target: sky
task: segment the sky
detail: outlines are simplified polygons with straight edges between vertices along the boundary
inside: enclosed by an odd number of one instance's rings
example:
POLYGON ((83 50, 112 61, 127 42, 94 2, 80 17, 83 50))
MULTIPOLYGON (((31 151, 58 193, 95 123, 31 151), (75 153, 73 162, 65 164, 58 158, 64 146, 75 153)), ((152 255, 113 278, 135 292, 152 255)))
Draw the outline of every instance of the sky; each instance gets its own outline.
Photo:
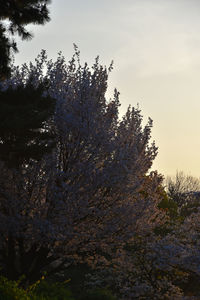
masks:
POLYGON ((42 49, 46 49, 49 57, 55 59, 60 50, 68 61, 73 54, 73 42, 79 47, 82 62, 88 62, 91 66, 96 56, 99 55, 101 64, 109 66, 110 62, 114 59, 114 69, 110 75, 108 83, 109 87, 107 92, 108 98, 112 96, 115 86, 120 93, 121 110, 120 115, 124 114, 129 104, 133 106, 139 105, 145 124, 150 116, 153 121, 152 137, 158 147, 158 154, 152 168, 165 176, 173 176, 178 171, 182 171, 186 174, 200 177, 200 17, 200 0, 194 0, 69 0, 51 0, 50 11, 51 21, 43 26, 31 25, 27 27, 34 34, 34 38, 28 42, 17 39, 19 52, 15 57, 15 63, 20 65, 25 62, 33 61, 42 49))

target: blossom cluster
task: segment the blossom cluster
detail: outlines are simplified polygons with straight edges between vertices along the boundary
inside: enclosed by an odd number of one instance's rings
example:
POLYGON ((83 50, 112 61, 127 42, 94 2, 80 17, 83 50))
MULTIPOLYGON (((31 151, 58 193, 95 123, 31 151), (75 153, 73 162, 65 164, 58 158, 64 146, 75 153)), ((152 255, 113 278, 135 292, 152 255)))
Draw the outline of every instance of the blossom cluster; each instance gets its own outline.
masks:
POLYGON ((26 87, 29 82, 36 88, 41 84, 45 86, 44 95, 52 97, 55 101, 55 110, 52 118, 46 121, 46 131, 52 131, 55 138, 55 147, 40 160, 31 159, 17 168, 8 168, 4 162, 0 162, 1 175, 0 180, 0 265, 4 274, 11 279, 16 279, 25 274, 29 283, 36 281, 44 270, 50 273, 57 272, 71 264, 86 263, 97 272, 97 281, 114 287, 122 299, 175 299, 183 294, 181 284, 192 272, 199 276, 199 244, 198 240, 199 230, 199 212, 174 225, 163 235, 156 233, 156 229, 170 223, 170 217, 158 205, 163 200, 162 176, 150 170, 157 153, 157 148, 151 140, 152 119, 149 119, 146 125, 142 126, 143 119, 139 108, 128 107, 126 114, 119 119, 119 93, 116 89, 112 99, 106 100, 108 76, 113 64, 108 68, 101 66, 98 57, 90 69, 87 64, 81 65, 77 47, 75 47, 75 54, 67 64, 60 52, 56 61, 48 60, 46 52, 42 51, 33 64, 17 67, 13 66, 12 77, 0 83, 1 92, 11 87, 15 89, 19 86, 26 87), (102 272, 107 274, 107 281, 102 281, 102 272))

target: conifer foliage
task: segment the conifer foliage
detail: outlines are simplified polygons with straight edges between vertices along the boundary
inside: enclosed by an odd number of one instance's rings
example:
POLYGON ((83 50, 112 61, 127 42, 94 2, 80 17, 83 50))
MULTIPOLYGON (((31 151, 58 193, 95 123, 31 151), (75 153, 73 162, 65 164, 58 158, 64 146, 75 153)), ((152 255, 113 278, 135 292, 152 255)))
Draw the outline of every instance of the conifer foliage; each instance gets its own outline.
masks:
POLYGON ((17 45, 15 41, 11 39, 9 35, 13 36, 17 33, 22 39, 26 40, 32 38, 32 34, 24 28, 25 26, 32 23, 35 24, 39 24, 43 25, 50 20, 48 7, 47 7, 51 0, 11 0, 3 1, 5 0, 0 0, 0 55, 0 78, 6 78, 10 73, 10 68, 11 52, 17 52, 17 45), (9 25, 6 23, 3 21, 8 21, 9 25))
POLYGON ((50 120, 54 110, 55 104, 55 100, 48 96, 44 96, 44 87, 41 82, 36 88, 31 83, 31 81, 27 81, 25 85, 22 84, 15 87, 10 86, 5 90, 0 92, 0 159, 5 162, 11 167, 19 167, 21 164, 26 163, 31 159, 40 159, 53 145, 53 138, 52 127, 50 130, 50 120))

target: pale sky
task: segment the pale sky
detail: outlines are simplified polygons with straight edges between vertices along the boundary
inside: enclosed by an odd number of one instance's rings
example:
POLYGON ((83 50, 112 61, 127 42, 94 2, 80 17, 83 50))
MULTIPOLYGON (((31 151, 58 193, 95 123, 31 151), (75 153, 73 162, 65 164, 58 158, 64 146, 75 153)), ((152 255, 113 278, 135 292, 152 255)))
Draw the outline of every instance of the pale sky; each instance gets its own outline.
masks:
POLYGON ((138 102, 145 122, 149 116, 154 120, 152 136, 160 150, 152 168, 165 175, 175 175, 177 170, 182 170, 187 174, 200 177, 200 0, 67 0, 53 0, 50 7, 51 15, 51 21, 43 26, 28 26, 34 34, 33 40, 26 42, 18 42, 19 52, 16 56, 16 64, 33 61, 41 49, 46 49, 49 57, 55 59, 61 50, 68 61, 73 54, 73 43, 77 44, 81 53, 81 61, 93 64, 95 56, 99 55, 101 64, 107 65, 114 59, 114 69, 110 75, 108 95, 111 96, 115 87, 120 91, 121 113, 125 113, 126 109, 129 104, 136 106, 138 102))

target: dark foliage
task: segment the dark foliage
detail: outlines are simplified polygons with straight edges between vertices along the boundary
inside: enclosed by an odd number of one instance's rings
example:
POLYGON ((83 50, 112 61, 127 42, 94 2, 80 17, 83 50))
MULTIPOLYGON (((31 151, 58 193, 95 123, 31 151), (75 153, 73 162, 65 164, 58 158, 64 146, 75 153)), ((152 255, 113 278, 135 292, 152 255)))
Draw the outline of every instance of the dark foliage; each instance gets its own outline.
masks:
POLYGON ((55 100, 48 96, 43 95, 45 85, 41 84, 36 88, 29 82, 25 86, 21 85, 15 88, 11 87, 4 91, 0 91, 0 159, 5 162, 11 167, 19 167, 21 164, 26 163, 31 159, 38 160, 47 152, 51 150, 54 144, 53 141, 53 134, 50 122, 51 116, 54 112, 55 100))
POLYGON ((25 26, 32 23, 42 25, 50 20, 49 13, 47 6, 50 2, 50 0, 6 0, 0 0, 0 20, 2 20, 0 23, 0 78, 1 80, 8 77, 10 74, 11 68, 10 64, 12 52, 17 52, 17 46, 14 40, 9 37, 17 33, 23 40, 32 39, 32 34, 24 28, 25 26), (4 23, 5 20, 9 22, 9 25, 4 23))

